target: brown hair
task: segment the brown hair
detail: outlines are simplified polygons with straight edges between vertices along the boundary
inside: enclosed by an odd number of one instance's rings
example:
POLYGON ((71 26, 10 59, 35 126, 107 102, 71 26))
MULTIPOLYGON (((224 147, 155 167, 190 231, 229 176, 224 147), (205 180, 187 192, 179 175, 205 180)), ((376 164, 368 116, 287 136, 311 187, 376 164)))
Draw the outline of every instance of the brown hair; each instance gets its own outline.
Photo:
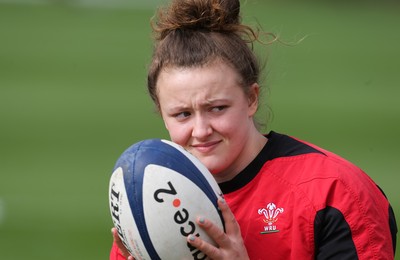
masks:
POLYGON ((162 69, 166 67, 195 67, 202 66, 219 59, 232 66, 238 73, 241 77, 243 89, 247 94, 247 88, 254 83, 258 82, 260 71, 258 60, 252 50, 252 44, 257 38, 257 33, 251 28, 245 25, 241 24, 240 11, 240 4, 239 0, 172 0, 169 6, 159 9, 158 14, 158 19, 152 24, 155 35, 155 47, 148 74, 148 91, 158 109, 159 105, 156 87, 158 76, 162 69))

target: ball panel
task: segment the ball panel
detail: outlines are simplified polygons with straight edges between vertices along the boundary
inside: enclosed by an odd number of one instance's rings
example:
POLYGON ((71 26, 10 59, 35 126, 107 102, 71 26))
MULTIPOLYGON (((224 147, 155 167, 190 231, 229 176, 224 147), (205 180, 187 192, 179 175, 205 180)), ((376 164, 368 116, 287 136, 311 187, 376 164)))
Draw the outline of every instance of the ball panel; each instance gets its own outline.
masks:
POLYGON ((223 228, 218 210, 215 208, 214 204, 197 185, 190 180, 172 169, 157 165, 148 165, 145 170, 143 187, 143 193, 146 198, 143 203, 147 229, 158 254, 163 260, 163 256, 168 256, 169 259, 193 259, 194 254, 201 258, 202 253, 198 250, 189 246, 186 241, 186 237, 190 234, 198 236, 210 243, 215 244, 201 228, 197 226, 195 221, 197 217, 206 215, 206 217, 223 228), (165 237, 172 238, 166 241, 165 237), (178 199, 179 204, 175 203, 178 199))
POLYGON ((113 173, 110 180, 109 192, 110 196, 110 208, 113 222, 115 227, 117 228, 118 234, 121 240, 130 253, 138 260, 143 259, 150 259, 150 257, 147 253, 147 250, 141 240, 140 232, 133 216, 128 198, 126 191, 124 180, 124 173, 122 168, 118 167, 113 173))

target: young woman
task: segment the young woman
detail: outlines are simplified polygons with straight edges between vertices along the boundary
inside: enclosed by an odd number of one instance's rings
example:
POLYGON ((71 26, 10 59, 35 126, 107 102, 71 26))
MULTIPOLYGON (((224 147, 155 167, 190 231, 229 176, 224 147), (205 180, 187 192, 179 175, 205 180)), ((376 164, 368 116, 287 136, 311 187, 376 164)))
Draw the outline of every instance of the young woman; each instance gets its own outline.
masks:
MULTIPOLYGON (((224 193, 225 201, 218 201, 226 224, 225 232, 203 217, 198 219, 198 224, 218 243, 217 248, 194 236, 189 236, 186 240, 212 259, 394 259, 397 226, 389 203, 380 189, 362 170, 338 156, 316 146, 286 135, 273 132, 265 135, 258 131, 254 117, 257 111, 260 88, 258 84, 260 71, 257 59, 249 46, 258 36, 251 28, 241 24, 239 0, 173 0, 167 8, 160 11, 154 29, 157 34, 155 49, 148 76, 148 90, 163 120, 172 140, 181 145, 198 158, 212 173, 224 193)), ((113 229, 114 242, 110 259, 126 259, 129 255, 113 229)))

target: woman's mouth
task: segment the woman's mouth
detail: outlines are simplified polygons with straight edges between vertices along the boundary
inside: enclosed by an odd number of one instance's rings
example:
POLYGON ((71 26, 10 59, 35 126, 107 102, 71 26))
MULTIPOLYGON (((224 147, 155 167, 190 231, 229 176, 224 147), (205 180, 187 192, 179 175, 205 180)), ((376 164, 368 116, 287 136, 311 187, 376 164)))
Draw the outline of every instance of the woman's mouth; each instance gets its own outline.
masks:
POLYGON ((190 146, 195 150, 200 153, 208 153, 215 149, 217 146, 221 141, 219 140, 217 141, 212 141, 201 143, 197 143, 190 146))

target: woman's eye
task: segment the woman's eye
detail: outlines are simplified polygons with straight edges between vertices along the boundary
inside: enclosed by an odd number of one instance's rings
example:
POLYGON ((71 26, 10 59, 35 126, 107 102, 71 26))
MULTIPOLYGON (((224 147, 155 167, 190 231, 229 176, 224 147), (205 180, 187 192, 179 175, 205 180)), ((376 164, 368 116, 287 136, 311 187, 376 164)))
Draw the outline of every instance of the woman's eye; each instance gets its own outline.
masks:
POLYGON ((190 116, 191 114, 188 112, 179 112, 181 113, 174 114, 174 117, 178 119, 184 119, 190 116))
POLYGON ((217 107, 212 107, 211 111, 218 112, 223 110, 227 108, 227 106, 215 106, 217 107))

